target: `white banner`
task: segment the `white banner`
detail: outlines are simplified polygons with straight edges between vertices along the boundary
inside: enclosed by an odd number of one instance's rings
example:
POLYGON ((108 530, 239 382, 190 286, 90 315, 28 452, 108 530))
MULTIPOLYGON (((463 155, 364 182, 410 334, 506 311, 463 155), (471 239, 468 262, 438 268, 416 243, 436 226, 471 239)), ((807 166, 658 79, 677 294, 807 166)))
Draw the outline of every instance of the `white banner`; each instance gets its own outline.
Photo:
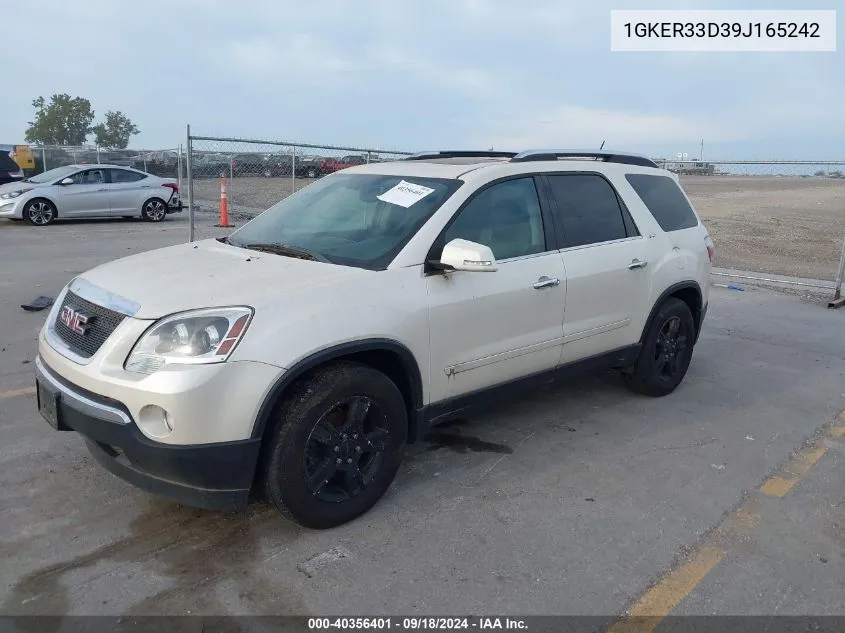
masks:
POLYGON ((836 52, 836 10, 611 10, 611 51, 670 52, 836 52))

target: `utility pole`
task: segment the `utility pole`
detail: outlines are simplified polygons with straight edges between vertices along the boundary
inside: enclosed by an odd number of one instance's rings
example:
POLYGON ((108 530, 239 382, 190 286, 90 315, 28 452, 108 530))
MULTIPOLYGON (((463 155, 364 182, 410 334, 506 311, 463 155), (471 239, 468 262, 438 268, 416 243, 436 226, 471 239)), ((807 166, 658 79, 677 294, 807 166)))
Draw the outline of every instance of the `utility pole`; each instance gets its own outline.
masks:
POLYGON ((702 137, 701 141, 700 150, 700 154, 699 161, 703 161, 703 149, 704 141, 702 137))

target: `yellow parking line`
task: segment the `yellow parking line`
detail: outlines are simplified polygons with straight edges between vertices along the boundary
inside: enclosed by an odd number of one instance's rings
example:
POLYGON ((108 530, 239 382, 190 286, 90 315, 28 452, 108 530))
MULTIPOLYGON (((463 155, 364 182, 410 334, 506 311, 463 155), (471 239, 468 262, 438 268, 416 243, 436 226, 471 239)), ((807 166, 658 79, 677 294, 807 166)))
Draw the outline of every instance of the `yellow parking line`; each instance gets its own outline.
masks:
POLYGON ((725 556, 725 551, 714 547, 704 547, 696 553, 694 557, 669 574, 650 589, 629 609, 627 615, 608 629, 608 633, 650 633, 705 577, 725 556))
MULTIPOLYGON (((830 433, 834 437, 840 438, 845 436, 845 424, 835 424, 831 429, 830 433)), ((845 423, 845 409, 838 416, 838 420, 845 423)))
POLYGON ((20 396, 31 395, 35 393, 36 391, 35 387, 28 387, 24 388, 2 392, 0 392, 0 399, 10 398, 20 396))
POLYGON ((774 476, 770 478, 761 486, 760 491, 764 494, 781 498, 785 496, 794 486, 798 480, 797 478, 789 478, 789 479, 778 476, 774 476))
POLYGON ((818 446, 803 449, 790 460, 784 469, 784 473, 780 475, 774 475, 764 482, 760 489, 761 493, 771 496, 782 498, 796 485, 801 476, 807 473, 814 464, 827 452, 827 448, 823 446, 818 446))

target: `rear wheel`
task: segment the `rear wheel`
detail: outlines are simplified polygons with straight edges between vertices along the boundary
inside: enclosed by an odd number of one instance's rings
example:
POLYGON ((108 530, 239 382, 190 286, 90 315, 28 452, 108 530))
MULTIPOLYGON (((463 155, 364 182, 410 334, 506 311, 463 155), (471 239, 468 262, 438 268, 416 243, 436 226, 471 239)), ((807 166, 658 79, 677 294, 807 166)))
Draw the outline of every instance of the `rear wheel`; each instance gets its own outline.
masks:
POLYGON ((388 489, 398 470, 407 436, 407 414, 403 397, 396 385, 385 375, 365 365, 344 361, 326 367, 298 385, 280 405, 276 420, 277 428, 268 446, 264 469, 264 487, 269 498, 285 516, 307 527, 323 529, 346 523, 369 510, 388 489))
POLYGON ((32 199, 25 207, 23 213, 24 218, 31 224, 37 226, 45 226, 51 224, 55 219, 57 215, 56 208, 50 201, 43 199, 32 199))
POLYGON ((167 206, 165 202, 158 198, 153 198, 146 201, 142 208, 142 217, 146 220, 152 222, 161 222, 166 216, 167 210, 167 206))
POLYGON ((674 391, 684 378, 691 361, 695 339, 695 324, 690 310, 686 303, 676 298, 669 298, 660 307, 650 325, 632 373, 625 375, 627 385, 634 391, 641 394, 656 397, 664 396, 674 391))

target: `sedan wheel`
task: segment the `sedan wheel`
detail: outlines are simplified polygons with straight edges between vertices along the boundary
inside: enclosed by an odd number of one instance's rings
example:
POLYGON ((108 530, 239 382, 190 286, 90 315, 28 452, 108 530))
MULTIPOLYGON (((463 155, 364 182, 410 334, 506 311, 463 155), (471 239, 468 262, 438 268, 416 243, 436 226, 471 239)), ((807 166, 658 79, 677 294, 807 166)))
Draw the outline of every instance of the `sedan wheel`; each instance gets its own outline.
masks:
POLYGON ((163 220, 167 213, 167 206, 161 199, 150 199, 143 205, 142 216, 147 220, 153 222, 159 222, 163 220))
POLYGON ((56 216, 56 211, 54 206, 49 202, 45 200, 32 200, 26 207, 24 211, 24 217, 32 224, 36 226, 45 226, 52 223, 56 216))

